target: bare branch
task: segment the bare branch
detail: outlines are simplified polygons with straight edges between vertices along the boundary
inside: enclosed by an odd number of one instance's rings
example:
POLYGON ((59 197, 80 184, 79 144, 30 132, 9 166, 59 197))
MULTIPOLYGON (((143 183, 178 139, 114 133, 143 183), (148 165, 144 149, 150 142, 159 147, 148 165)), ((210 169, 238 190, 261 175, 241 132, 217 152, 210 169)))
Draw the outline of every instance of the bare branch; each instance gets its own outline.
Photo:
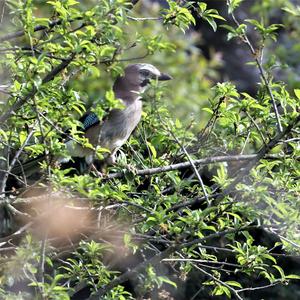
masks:
POLYGON ((290 244, 296 248, 300 249, 300 245, 283 236, 279 234, 275 231, 273 229, 269 229, 269 231, 276 235, 281 239, 290 244))
POLYGON ((18 216, 23 219, 27 221, 30 221, 32 219, 30 215, 24 212, 22 212, 18 210, 13 206, 9 203, 4 203, 9 210, 12 214, 18 216))
POLYGON ((141 18, 129 16, 126 17, 130 20, 137 21, 146 21, 159 20, 163 20, 163 17, 147 17, 141 18))
POLYGON ((213 264, 224 265, 231 266, 237 268, 241 268, 242 266, 240 265, 226 262, 212 261, 200 259, 182 258, 173 258, 169 259, 164 259, 161 261, 166 262, 185 262, 202 263, 206 263, 213 264))
POLYGON ((283 282, 281 280, 277 280, 267 285, 262 286, 254 287, 245 288, 237 290, 238 293, 248 291, 253 291, 257 290, 264 289, 271 287, 272 287, 281 283, 283 282))
MULTIPOLYGON (((251 154, 247 155, 240 155, 224 156, 220 156, 204 158, 196 160, 193 160, 192 162, 195 166, 211 164, 224 162, 243 161, 247 161, 252 160, 257 158, 257 154, 251 154)), ((166 166, 159 167, 146 169, 142 170, 137 170, 135 174, 141 176, 153 175, 156 174, 163 173, 186 168, 192 166, 191 162, 187 161, 188 162, 183 162, 166 166)), ((120 178, 124 177, 126 173, 122 172, 118 172, 116 173, 112 173, 107 175, 105 178, 109 179, 120 178)), ((272 158, 272 156, 269 157, 272 158)))

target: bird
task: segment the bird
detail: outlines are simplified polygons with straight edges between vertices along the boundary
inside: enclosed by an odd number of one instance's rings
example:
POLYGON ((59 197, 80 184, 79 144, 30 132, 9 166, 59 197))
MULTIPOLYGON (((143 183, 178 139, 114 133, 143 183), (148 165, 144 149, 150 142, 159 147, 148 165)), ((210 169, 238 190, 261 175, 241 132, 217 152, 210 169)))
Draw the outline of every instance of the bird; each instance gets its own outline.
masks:
MULTIPOLYGON (((123 105, 123 109, 112 109, 101 121, 95 112, 87 111, 79 120, 83 125, 84 136, 94 148, 86 147, 72 139, 65 142, 67 155, 59 157, 55 159, 58 164, 66 163, 75 158, 84 158, 87 165, 92 166, 95 158, 95 150, 98 146, 106 149, 110 152, 104 158, 102 163, 106 166, 115 164, 116 160, 116 153, 121 146, 124 145, 140 121, 142 114, 142 94, 150 84, 151 80, 166 81, 173 78, 169 75, 162 72, 152 64, 146 63, 134 63, 125 67, 123 75, 118 76, 113 85, 113 91, 116 99, 119 99, 123 105)), ((22 170, 26 169, 25 165, 22 170)))

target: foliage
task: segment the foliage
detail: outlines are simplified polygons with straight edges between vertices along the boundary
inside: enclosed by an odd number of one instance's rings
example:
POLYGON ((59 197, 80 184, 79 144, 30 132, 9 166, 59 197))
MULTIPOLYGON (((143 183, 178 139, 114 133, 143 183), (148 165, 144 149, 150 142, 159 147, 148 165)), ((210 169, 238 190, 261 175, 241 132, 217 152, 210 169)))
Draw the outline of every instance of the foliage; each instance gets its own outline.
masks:
MULTIPOLYGON (((261 18, 249 18, 240 23, 235 15, 243 1, 228 0, 228 15, 224 17, 204 3, 169 1, 166 8, 138 6, 123 0, 77 1, 72 0, 40 2, 11 0, 6 2, 11 18, 5 22, 5 29, 23 28, 20 35, 0 37, 2 75, 8 87, 1 94, 1 176, 1 207, 12 232, 2 223, 1 253, 0 296, 7 299, 70 299, 79 292, 85 292, 85 299, 136 299, 140 297, 156 297, 160 293, 175 295, 196 271, 207 294, 241 299, 256 288, 264 290, 279 284, 290 285, 300 277, 281 264, 279 257, 299 250, 299 123, 299 82, 277 80, 276 68, 278 63, 289 64, 288 57, 282 57, 279 63, 269 51, 274 48, 276 54, 282 51, 280 32, 295 26, 295 31, 299 33, 297 9, 288 1, 280 4, 284 17, 283 24, 271 23, 270 7, 278 7, 271 0, 268 5, 255 3, 252 8, 253 13, 261 10, 261 18), (119 152, 118 163, 109 169, 106 177, 100 178, 91 172, 80 174, 51 165, 49 158, 65 152, 64 133, 79 143, 92 147, 83 136, 79 119, 90 106, 101 117, 110 109, 119 105, 111 89, 113 80, 123 72, 124 65, 133 60, 150 62, 173 75, 174 82, 163 86, 153 80, 149 90, 143 95, 144 105, 143 119, 135 133, 119 152), (249 62, 256 66, 261 78, 254 96, 241 90, 228 81, 211 84, 217 78, 218 59, 208 61, 194 45, 201 37, 190 32, 197 19, 216 30, 219 23, 228 31, 228 41, 238 40, 249 53, 249 62), (41 162, 42 173, 36 181, 22 175, 17 179, 9 177, 16 167, 45 153, 46 159, 41 162), (256 231, 276 238, 267 241, 256 236, 256 231), (255 44, 249 36, 254 29, 257 35, 255 44), (185 118, 193 109, 196 113, 193 119, 185 118), (25 185, 28 196, 18 188, 25 185), (25 288, 18 291, 15 287, 19 284, 25 288), (128 280, 134 288, 127 289, 128 280), (144 17, 149 13, 155 17, 144 17)), ((201 287, 188 297, 196 299, 201 287)), ((297 44, 294 34, 289 36, 297 44)))

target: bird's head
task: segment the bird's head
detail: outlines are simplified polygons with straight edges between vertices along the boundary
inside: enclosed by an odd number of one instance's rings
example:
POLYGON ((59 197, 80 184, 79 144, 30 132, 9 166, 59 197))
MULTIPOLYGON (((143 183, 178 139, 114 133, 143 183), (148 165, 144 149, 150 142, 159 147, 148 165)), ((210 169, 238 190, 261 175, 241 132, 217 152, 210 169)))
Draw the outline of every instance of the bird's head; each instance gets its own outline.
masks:
MULTIPOLYGON (((124 70, 124 75, 117 79, 114 88, 116 94, 126 90, 131 92, 138 93, 144 92, 144 91, 150 82, 150 80, 155 80, 164 81, 172 79, 170 75, 163 73, 153 65, 145 63, 139 63, 135 64, 131 64, 127 66, 124 70)), ((122 96, 118 98, 123 98, 122 96)))
POLYGON ((155 80, 164 81, 172 79, 172 77, 167 74, 163 73, 153 65, 145 63, 137 63, 139 64, 134 64, 128 65, 125 69, 125 73, 124 78, 128 80, 128 82, 129 82, 135 85, 137 84, 142 88, 146 87, 150 82, 150 80, 155 80))

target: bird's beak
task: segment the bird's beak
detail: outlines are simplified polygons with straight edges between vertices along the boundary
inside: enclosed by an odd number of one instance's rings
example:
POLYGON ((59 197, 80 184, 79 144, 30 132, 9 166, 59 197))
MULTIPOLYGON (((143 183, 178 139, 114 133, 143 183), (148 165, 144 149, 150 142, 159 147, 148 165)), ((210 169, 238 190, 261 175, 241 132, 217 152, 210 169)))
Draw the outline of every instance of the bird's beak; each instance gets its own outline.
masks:
POLYGON ((165 73, 161 73, 158 77, 157 79, 160 81, 165 81, 173 79, 171 76, 165 73))

